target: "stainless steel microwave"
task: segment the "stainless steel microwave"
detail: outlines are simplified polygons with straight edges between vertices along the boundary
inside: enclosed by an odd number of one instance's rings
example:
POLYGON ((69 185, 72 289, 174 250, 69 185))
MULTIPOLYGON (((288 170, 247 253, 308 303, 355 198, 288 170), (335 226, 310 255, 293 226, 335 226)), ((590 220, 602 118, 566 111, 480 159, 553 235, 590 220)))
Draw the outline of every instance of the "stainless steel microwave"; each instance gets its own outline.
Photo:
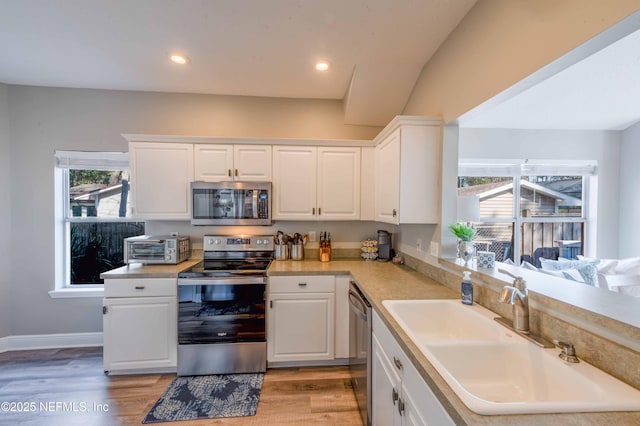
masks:
POLYGON ((124 239, 124 262, 128 264, 132 263, 155 264, 177 264, 188 259, 190 254, 190 237, 186 236, 157 236, 141 235, 143 236, 130 237, 124 239))
POLYGON ((271 182, 204 182, 198 181, 191 183, 192 216, 191 224, 196 225, 272 225, 271 198, 271 182))

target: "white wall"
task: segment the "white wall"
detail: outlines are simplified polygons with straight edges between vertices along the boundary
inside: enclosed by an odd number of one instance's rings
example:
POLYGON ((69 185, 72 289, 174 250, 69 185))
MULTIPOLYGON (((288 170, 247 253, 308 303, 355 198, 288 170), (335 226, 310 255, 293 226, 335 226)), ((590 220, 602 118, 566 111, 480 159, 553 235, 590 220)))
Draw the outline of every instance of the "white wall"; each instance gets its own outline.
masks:
MULTIPOLYGON (((13 233, 10 243, 14 275, 11 280, 12 334, 17 335, 102 331, 101 299, 51 299, 47 292, 54 288, 54 207, 53 181, 54 167, 53 154, 55 149, 74 150, 127 151, 127 145, 120 133, 178 134, 206 136, 359 139, 372 139, 382 129, 373 127, 343 125, 342 103, 338 101, 281 99, 111 91, 15 86, 8 86, 9 121, 11 125, 11 208, 13 233)), ((6 138, 0 134, 0 145, 6 153, 6 138)), ((2 179, 3 190, 10 186, 2 179)), ((2 161, 8 164, 7 156, 3 154, 2 161)), ((5 218, 6 212, 0 211, 0 217, 5 218)), ((9 228, 9 222, 4 220, 3 225, 9 228)))
POLYGON ((595 255, 602 257, 618 257, 618 225, 619 221, 617 209, 610 207, 618 205, 621 132, 611 131, 541 130, 476 129, 460 128, 459 156, 464 158, 551 159, 594 160, 598 161, 598 177, 596 229, 597 228, 595 255))
POLYGON ((404 114, 441 116, 448 123, 487 100, 491 98, 640 9, 640 0, 522 0, 518 1, 498 0, 479 0, 424 67, 405 109, 404 114))
POLYGON ((625 130, 622 134, 620 169, 620 184, 619 189, 620 193, 619 216, 619 257, 631 257, 640 256, 640 249, 637 232, 629 232, 630 229, 635 229, 640 215, 640 169, 639 165, 640 157, 640 122, 625 130))
POLYGON ((11 176, 10 151, 10 136, 8 114, 8 94, 6 85, 0 83, 0 223, 3 230, 2 234, 5 238, 0 239, 0 338, 11 334, 11 302, 10 293, 11 271, 11 233, 12 235, 10 200, 11 176))

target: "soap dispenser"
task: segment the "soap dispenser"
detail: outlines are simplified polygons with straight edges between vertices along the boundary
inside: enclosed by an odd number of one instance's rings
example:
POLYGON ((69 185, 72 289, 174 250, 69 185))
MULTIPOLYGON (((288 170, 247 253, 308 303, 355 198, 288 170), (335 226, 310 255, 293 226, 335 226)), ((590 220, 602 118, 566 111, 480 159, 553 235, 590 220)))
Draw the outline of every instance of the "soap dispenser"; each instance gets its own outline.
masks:
POLYGON ((463 271, 463 279, 461 285, 461 301, 463 304, 472 305, 473 303, 473 285, 471 282, 471 271, 463 271))

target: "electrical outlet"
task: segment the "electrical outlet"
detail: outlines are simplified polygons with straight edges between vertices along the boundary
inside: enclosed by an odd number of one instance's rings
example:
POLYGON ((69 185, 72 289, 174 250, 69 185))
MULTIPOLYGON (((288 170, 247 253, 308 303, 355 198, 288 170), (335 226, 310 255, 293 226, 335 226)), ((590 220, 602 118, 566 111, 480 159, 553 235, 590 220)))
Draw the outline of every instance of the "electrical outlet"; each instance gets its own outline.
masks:
POLYGON ((435 256, 433 257, 438 257, 439 245, 437 242, 432 242, 434 241, 430 242, 430 255, 435 256))
POLYGON ((309 231, 308 234, 309 242, 316 242, 316 232, 314 231, 309 231))
POLYGON ((422 251, 422 240, 421 238, 417 238, 416 243, 416 247, 417 251, 422 251))

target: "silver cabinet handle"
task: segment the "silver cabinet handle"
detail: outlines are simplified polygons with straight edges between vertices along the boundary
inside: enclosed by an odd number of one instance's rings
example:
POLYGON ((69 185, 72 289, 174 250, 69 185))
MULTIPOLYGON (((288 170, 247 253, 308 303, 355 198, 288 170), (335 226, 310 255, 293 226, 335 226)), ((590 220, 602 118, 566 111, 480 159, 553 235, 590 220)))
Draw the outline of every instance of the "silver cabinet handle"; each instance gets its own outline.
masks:
POLYGON ((392 397, 393 405, 395 405, 399 398, 398 391, 394 388, 393 387, 392 393, 392 397))
POLYGON ((145 286, 135 286, 135 289, 138 290, 144 290, 145 288, 145 286))
POLYGON ((318 215, 321 215, 321 209, 319 206, 318 211, 318 215))
POLYGON ((307 283, 306 282, 305 282, 298 283, 298 286, 301 287, 306 287, 307 285, 307 283))
POLYGON ((397 216, 397 211, 398 210, 394 209, 392 211, 392 216, 395 217, 397 216))
POLYGON ((235 175, 237 178, 238 174, 238 169, 235 169, 235 175))
POLYGON ((401 370, 403 369, 403 366, 401 362, 398 358, 394 357, 393 360, 396 367, 401 370))
POLYGON ((232 176, 231 169, 228 169, 228 177, 231 177, 232 176))
POLYGON ((312 208, 312 215, 315 215, 315 208, 316 207, 312 208))

